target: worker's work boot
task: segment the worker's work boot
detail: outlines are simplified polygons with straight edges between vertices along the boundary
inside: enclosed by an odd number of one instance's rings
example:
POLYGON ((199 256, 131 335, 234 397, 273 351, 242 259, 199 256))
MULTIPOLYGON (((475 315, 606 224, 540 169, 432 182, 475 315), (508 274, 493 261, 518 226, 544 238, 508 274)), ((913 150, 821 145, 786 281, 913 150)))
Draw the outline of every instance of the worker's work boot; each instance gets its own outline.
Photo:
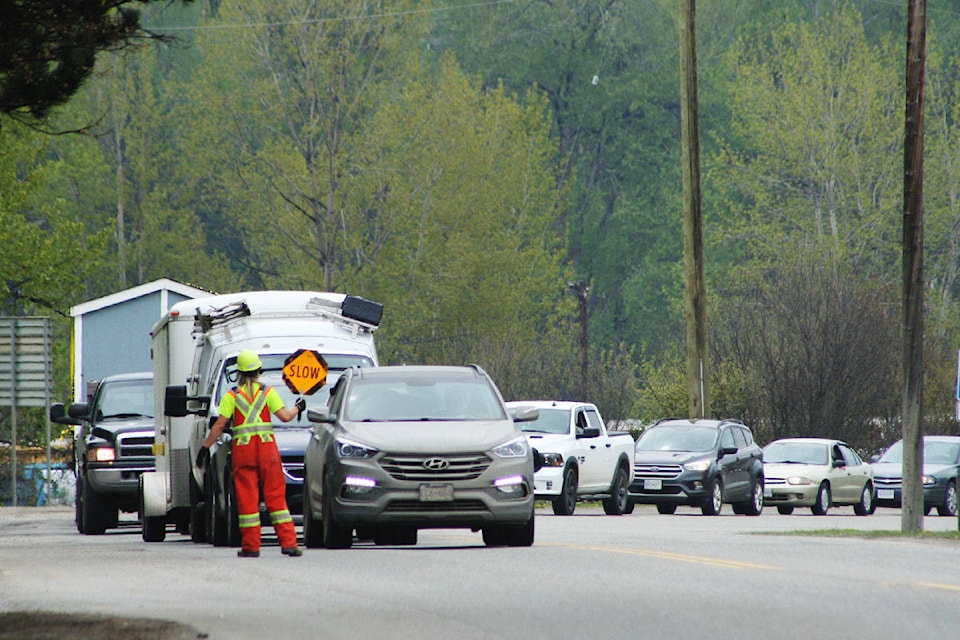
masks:
POLYGON ((245 550, 241 549, 237 554, 238 557, 245 558, 258 558, 260 554, 259 551, 245 550))
POLYGON ((294 557, 298 557, 302 556, 302 549, 298 546, 291 547, 286 547, 281 549, 281 553, 288 556, 294 557))

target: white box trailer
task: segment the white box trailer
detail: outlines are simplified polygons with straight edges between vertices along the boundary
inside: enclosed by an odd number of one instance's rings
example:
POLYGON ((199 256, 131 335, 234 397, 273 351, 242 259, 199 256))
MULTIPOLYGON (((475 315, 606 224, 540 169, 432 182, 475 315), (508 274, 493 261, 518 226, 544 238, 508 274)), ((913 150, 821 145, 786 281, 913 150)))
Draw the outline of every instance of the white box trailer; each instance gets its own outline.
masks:
MULTIPOLYGON (((305 291, 249 291, 195 299, 176 304, 152 329, 157 432, 155 441, 156 471, 141 475, 140 488, 144 541, 163 541, 167 524, 174 524, 178 532, 191 535, 195 542, 209 541, 216 545, 234 545, 240 543, 232 500, 232 474, 228 433, 212 448, 211 463, 206 470, 199 470, 192 463, 215 418, 219 400, 235 380, 235 359, 241 350, 253 349, 265 364, 260 380, 288 396, 286 404, 291 407, 292 393, 280 380, 283 359, 302 349, 317 351, 328 363, 327 384, 320 393, 306 399, 311 406, 325 402, 327 391, 347 366, 375 366, 379 363, 372 334, 379 325, 383 307, 377 303, 340 293, 305 291)), ((288 501, 294 514, 301 498, 302 456, 309 438, 309 427, 291 428, 277 421, 274 426, 288 481, 288 501)))

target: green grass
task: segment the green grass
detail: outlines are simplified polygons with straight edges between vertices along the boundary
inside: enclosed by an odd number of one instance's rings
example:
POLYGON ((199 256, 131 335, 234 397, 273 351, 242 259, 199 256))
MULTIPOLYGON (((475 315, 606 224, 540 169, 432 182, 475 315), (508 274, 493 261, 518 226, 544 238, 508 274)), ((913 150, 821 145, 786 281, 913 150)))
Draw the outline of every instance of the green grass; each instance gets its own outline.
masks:
POLYGON ((854 537, 875 539, 890 538, 934 540, 960 540, 960 531, 924 531, 917 533, 906 533, 896 530, 873 530, 867 531, 852 529, 818 529, 814 530, 803 530, 767 532, 756 532, 766 535, 814 536, 819 537, 854 537))

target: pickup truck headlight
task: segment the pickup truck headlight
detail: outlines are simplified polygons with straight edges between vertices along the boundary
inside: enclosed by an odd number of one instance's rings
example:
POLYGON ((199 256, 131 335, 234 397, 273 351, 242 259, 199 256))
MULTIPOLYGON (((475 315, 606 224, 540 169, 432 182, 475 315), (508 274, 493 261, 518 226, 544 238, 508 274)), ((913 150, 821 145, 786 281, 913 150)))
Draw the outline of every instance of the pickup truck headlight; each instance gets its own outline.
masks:
POLYGON ((925 486, 932 486, 937 484, 937 481, 935 477, 928 475, 922 475, 922 484, 925 486))
POLYGON ((564 463, 563 459, 563 455, 559 453, 543 453, 543 467, 562 467, 564 463))
POLYGON ((494 455, 503 458, 521 458, 527 456, 529 452, 528 444, 525 436, 521 436, 517 438, 495 447, 491 450, 494 455))
POLYGON ((375 448, 345 439, 338 438, 336 441, 336 450, 338 458, 353 459, 366 459, 372 457, 379 451, 375 448))
POLYGON ((111 447, 107 446, 108 447, 98 447, 87 450, 87 462, 113 462, 116 458, 115 450, 111 447))

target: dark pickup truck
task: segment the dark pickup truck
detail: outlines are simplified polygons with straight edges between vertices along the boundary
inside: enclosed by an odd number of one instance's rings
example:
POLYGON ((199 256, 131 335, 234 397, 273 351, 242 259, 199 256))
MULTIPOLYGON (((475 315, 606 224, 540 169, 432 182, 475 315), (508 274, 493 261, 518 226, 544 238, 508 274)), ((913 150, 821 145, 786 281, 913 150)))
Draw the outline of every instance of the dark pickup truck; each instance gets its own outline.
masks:
POLYGON ((67 409, 60 403, 51 405, 50 416, 52 422, 77 426, 74 444, 74 467, 76 475, 76 525, 80 534, 99 535, 119 525, 119 512, 136 513, 139 509, 139 475, 155 468, 153 448, 155 431, 153 373, 146 372, 110 376, 100 381, 90 403, 74 403, 67 409))

